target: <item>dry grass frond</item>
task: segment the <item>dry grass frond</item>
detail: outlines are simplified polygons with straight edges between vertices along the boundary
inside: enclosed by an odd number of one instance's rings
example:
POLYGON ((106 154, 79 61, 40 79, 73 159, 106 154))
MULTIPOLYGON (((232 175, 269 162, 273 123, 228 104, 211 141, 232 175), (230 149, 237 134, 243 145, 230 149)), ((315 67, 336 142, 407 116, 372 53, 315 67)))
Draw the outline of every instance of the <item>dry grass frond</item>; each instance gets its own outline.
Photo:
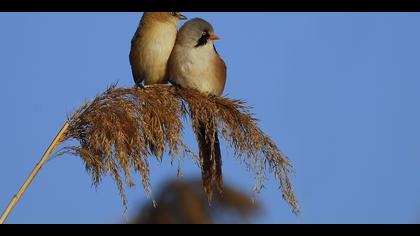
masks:
MULTIPOLYGON (((104 175, 109 174, 114 178, 123 200, 123 204, 127 207, 127 202, 124 192, 122 174, 126 184, 130 186, 134 185, 131 175, 131 169, 141 174, 143 186, 151 198, 152 194, 149 179, 149 156, 153 155, 161 162, 163 153, 168 152, 173 161, 179 156, 184 157, 192 153, 189 148, 182 140, 183 124, 183 119, 190 119, 195 133, 202 123, 206 128, 206 140, 215 146, 216 134, 220 133, 234 150, 234 155, 256 174, 257 182, 254 191, 259 192, 268 173, 273 173, 279 182, 284 199, 289 203, 295 213, 299 210, 288 175, 292 170, 291 163, 280 151, 273 141, 257 127, 257 122, 244 102, 223 97, 208 97, 194 90, 177 88, 170 86, 152 86, 145 88, 118 88, 113 84, 105 92, 77 110, 68 120, 70 127, 64 140, 76 140, 79 145, 63 147, 62 152, 69 153, 79 156, 84 160, 86 168, 92 175, 93 183, 99 185, 104 175)), ((215 176, 219 188, 223 183, 223 176, 215 176)), ((203 186, 208 189, 213 186, 203 186)))
POLYGON ((241 162, 245 163, 248 169, 254 171, 257 179, 257 183, 254 188, 255 192, 260 192, 263 186, 268 164, 268 172, 273 173, 279 182, 283 197, 291 206, 294 212, 298 212, 298 206, 288 174, 292 172, 292 167, 290 162, 287 157, 283 155, 274 142, 258 128, 257 121, 243 101, 220 97, 211 96, 207 97, 194 90, 179 90, 180 98, 189 106, 189 113, 192 120, 193 129, 198 129, 202 121, 206 126, 207 133, 207 138, 214 145, 216 135, 219 131, 234 150, 234 154, 241 162))

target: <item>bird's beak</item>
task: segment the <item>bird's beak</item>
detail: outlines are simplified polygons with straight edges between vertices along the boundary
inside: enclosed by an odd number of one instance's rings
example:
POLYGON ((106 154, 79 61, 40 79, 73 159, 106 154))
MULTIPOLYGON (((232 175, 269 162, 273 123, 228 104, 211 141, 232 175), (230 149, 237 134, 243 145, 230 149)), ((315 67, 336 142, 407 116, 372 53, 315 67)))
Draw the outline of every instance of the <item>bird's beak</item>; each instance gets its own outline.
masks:
POLYGON ((189 19, 185 16, 181 14, 179 14, 178 17, 180 20, 186 20, 189 19))
POLYGON ((218 36, 214 34, 210 35, 209 39, 212 40, 218 40, 222 39, 218 36))

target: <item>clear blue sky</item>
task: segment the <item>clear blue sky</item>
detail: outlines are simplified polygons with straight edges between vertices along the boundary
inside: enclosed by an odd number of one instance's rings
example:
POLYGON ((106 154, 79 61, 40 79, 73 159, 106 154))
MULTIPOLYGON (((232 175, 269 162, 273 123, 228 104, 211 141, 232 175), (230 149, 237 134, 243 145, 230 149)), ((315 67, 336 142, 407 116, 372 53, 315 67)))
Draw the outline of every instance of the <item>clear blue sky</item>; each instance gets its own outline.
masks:
MULTIPOLYGON (((216 45, 228 67, 228 80, 225 93, 234 98, 245 99, 261 121, 260 126, 292 160, 296 171, 293 181, 301 207, 301 215, 293 215, 283 200, 274 178, 270 177, 264 190, 257 198, 265 204, 266 212, 252 222, 277 223, 416 223, 420 222, 420 65, 420 14, 416 13, 184 13, 189 17, 202 17, 211 22, 221 39, 216 45)), ((128 59, 130 41, 142 13, 0 13, 0 79, 1 83, 0 148, 0 207, 2 211, 34 166, 69 114, 87 99, 99 94, 111 83, 119 81, 121 86, 133 85, 128 59)), ((95 190, 81 160, 71 155, 49 162, 42 170, 9 218, 9 223, 104 223, 121 222, 123 209, 117 190, 111 178, 106 178, 101 186, 95 190)), ((254 182, 252 174, 225 152, 224 171, 226 181, 250 193, 254 182)), ((176 176, 177 165, 171 166, 167 157, 162 164, 152 161, 151 179, 156 194, 164 180, 176 176)), ((140 184, 127 192, 132 214, 145 199, 145 194, 140 184)), ((184 176, 196 176, 200 171, 187 159, 184 163, 184 176)), ((194 145, 193 137, 186 135, 187 142, 194 145)))

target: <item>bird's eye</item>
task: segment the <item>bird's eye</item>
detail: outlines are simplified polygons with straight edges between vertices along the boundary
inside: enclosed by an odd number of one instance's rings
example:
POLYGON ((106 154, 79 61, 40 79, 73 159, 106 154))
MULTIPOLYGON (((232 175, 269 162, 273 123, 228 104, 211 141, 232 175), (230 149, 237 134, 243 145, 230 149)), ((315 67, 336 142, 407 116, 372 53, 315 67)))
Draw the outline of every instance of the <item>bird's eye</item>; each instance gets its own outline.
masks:
POLYGON ((204 31, 202 33, 203 36, 207 35, 207 33, 208 32, 204 31))
POLYGON ((176 16, 178 14, 175 12, 171 12, 172 17, 173 16, 176 16))

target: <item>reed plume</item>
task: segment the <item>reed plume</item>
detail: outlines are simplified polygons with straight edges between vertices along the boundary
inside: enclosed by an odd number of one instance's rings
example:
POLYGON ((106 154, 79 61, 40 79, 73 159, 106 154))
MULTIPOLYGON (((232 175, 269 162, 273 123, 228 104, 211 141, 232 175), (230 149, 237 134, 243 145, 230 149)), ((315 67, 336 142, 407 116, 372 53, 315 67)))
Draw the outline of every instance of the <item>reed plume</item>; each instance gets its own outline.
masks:
MULTIPOLYGON (((182 140, 183 126, 183 120, 190 120, 192 127, 197 135, 200 131, 200 127, 206 127, 206 141, 213 147, 220 144, 215 138, 219 133, 234 151, 234 157, 246 165, 247 169, 253 171, 256 177, 255 192, 260 192, 263 187, 268 174, 273 174, 279 183, 282 195, 294 213, 298 213, 298 204, 288 175, 293 172, 290 160, 282 153, 274 142, 258 128, 257 121, 244 101, 230 99, 226 97, 207 96, 191 89, 181 89, 173 86, 161 85, 152 86, 145 88, 118 88, 114 83, 104 92, 91 101, 87 102, 71 115, 40 161, 22 187, 12 200, 0 219, 0 223, 4 222, 11 211, 38 172, 56 148, 62 146, 56 155, 70 154, 81 157, 88 172, 91 173, 93 184, 97 187, 105 175, 111 175, 115 181, 122 199, 123 204, 126 210, 128 204, 124 189, 124 183, 130 187, 134 185, 132 177, 132 170, 141 175, 143 187, 150 198, 153 198, 149 177, 149 159, 152 155, 161 162, 164 153, 168 153, 172 160, 182 160, 189 155, 196 163, 198 158, 182 140)), ((223 189, 223 179, 220 162, 210 166, 199 163, 204 172, 211 174, 203 179, 203 187, 210 201, 214 183, 221 193, 223 189), (215 170, 205 168, 220 168, 215 170)))
MULTIPOLYGON (((294 212, 298 212, 298 206, 288 174, 293 172, 290 160, 283 154, 272 140, 258 128, 257 122, 250 110, 243 101, 230 99, 225 97, 207 96, 191 89, 181 89, 171 86, 158 85, 145 88, 119 88, 114 84, 91 102, 78 109, 68 120, 70 127, 64 140, 77 140, 79 145, 75 146, 66 146, 61 150, 65 153, 70 153, 81 157, 85 161, 86 169, 92 174, 93 184, 98 185, 104 175, 110 174, 115 180, 125 206, 127 206, 127 201, 124 193, 123 178, 128 186, 134 185, 131 175, 131 169, 141 174, 143 185, 149 197, 153 197, 149 179, 149 157, 153 156, 161 162, 163 153, 167 152, 173 161, 179 157, 183 158, 188 155, 197 160, 196 156, 182 140, 183 120, 190 119, 194 131, 198 130, 201 122, 205 125, 207 138, 215 146, 215 133, 220 133, 234 151, 234 156, 247 166, 248 170, 254 171, 256 178, 255 192, 261 191, 268 173, 272 173, 279 182, 283 197, 290 205, 294 212)), ((211 176, 216 180, 217 188, 223 187, 223 176, 211 176)), ((210 190, 213 186, 203 186, 210 190)))

